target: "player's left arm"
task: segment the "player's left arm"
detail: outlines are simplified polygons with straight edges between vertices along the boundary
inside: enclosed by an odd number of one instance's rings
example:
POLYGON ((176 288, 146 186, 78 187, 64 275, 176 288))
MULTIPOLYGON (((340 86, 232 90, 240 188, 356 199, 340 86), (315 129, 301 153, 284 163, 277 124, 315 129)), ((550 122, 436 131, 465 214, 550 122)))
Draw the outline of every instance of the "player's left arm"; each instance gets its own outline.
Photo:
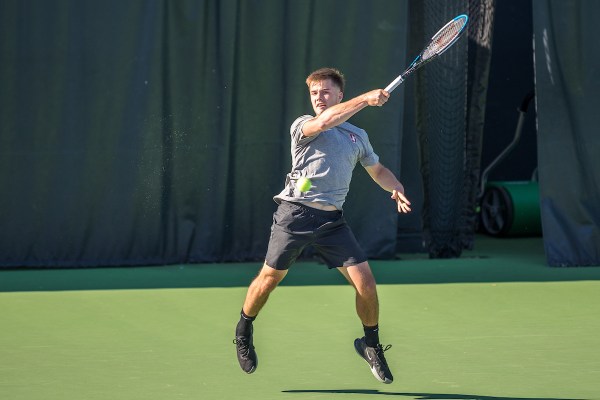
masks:
POLYGON ((398 210, 398 212, 407 213, 411 211, 410 205, 410 201, 405 197, 403 185, 401 183, 391 171, 380 163, 378 161, 375 165, 364 167, 374 181, 381 187, 392 194, 391 198, 396 201, 398 210))

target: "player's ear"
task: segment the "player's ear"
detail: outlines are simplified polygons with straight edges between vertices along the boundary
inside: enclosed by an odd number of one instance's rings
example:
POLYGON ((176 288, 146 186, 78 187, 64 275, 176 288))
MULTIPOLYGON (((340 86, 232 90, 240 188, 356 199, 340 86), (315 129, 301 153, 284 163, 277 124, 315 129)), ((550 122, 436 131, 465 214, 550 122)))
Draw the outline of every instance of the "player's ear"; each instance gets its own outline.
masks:
POLYGON ((338 102, 341 102, 343 98, 343 92, 340 91, 338 95, 338 102))

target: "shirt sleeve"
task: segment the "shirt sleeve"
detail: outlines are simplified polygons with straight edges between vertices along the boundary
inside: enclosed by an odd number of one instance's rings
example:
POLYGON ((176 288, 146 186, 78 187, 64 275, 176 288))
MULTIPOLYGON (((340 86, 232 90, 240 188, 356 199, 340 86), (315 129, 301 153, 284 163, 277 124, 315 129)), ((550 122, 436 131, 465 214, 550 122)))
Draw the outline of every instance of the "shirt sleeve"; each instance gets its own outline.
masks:
POLYGON ((305 122, 306 122, 314 117, 307 115, 303 115, 295 120, 292 124, 290 129, 290 133, 292 142, 298 144, 302 143, 307 143, 313 140, 317 135, 309 137, 304 137, 302 129, 305 122))
POLYGON ((379 156, 375 153, 369 140, 368 141, 368 136, 365 135, 366 139, 364 143, 364 150, 362 155, 360 159, 360 162, 363 167, 367 167, 375 165, 379 162, 379 156))

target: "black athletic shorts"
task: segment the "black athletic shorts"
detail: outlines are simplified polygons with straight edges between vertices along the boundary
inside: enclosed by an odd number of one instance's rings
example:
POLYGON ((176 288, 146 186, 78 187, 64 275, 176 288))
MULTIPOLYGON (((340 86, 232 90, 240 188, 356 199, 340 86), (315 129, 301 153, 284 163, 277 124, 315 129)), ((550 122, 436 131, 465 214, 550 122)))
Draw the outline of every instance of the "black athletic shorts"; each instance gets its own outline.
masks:
POLYGON ((282 201, 273 215, 273 223, 265 263, 271 267, 280 270, 287 270, 307 246, 312 245, 323 259, 329 268, 355 265, 368 260, 363 250, 362 250, 341 211, 326 211, 313 208, 297 203, 282 201))

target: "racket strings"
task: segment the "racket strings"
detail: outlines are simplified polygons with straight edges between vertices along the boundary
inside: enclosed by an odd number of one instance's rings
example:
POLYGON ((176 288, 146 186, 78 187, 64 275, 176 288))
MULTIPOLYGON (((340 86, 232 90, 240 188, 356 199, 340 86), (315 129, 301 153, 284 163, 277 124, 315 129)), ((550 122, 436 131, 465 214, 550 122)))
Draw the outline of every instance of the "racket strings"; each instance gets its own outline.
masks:
POLYGON ((440 54, 453 43, 460 34, 466 22, 463 19, 455 21, 433 37, 431 42, 424 51, 422 57, 425 60, 433 56, 440 54))

